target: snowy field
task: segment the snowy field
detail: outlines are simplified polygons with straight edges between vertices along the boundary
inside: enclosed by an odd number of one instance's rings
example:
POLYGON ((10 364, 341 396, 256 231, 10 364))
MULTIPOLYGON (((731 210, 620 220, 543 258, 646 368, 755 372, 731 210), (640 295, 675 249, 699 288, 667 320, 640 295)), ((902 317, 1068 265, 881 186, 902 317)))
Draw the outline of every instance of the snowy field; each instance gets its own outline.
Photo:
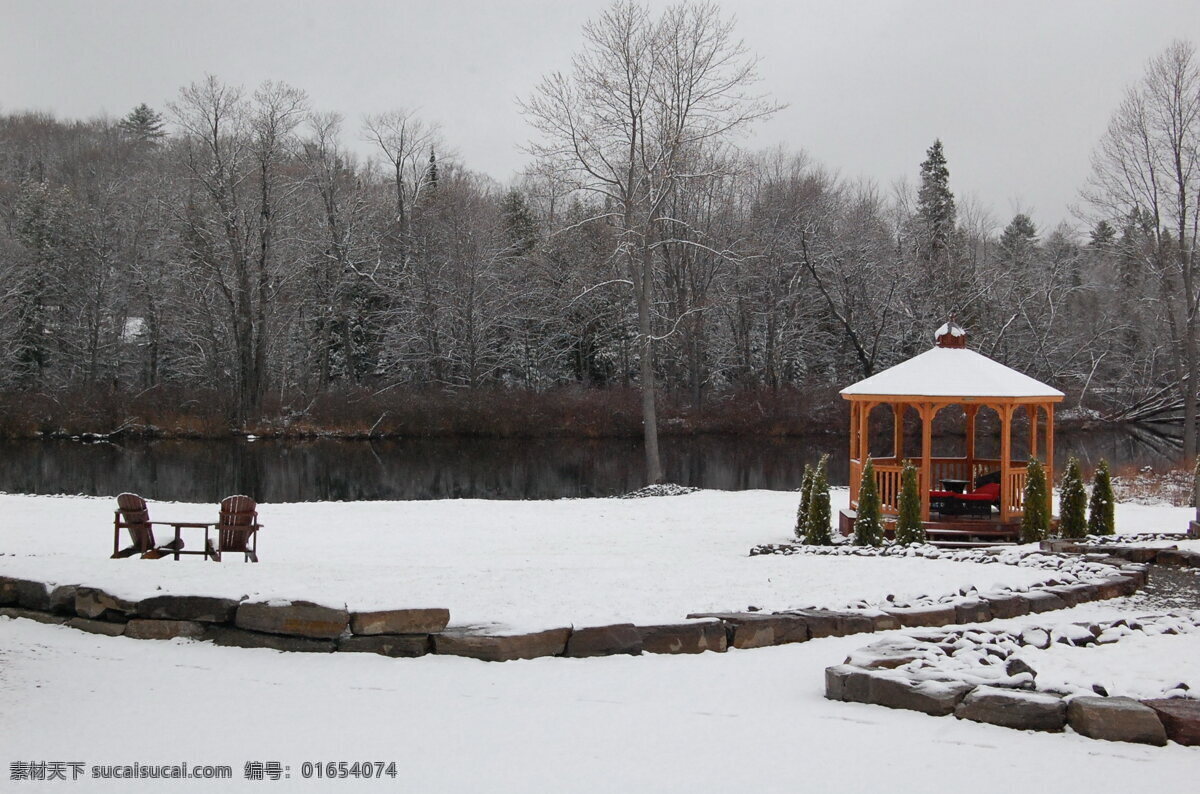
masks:
MULTIPOLYGON (((721 654, 535 660, 495 664, 454 657, 392 659, 366 654, 283 654, 185 641, 140 641, 0 618, 0 719, 6 726, 2 762, 82 761, 88 764, 221 764, 233 767, 232 781, 82 780, 54 783, 5 782, 5 790, 161 791, 356 790, 638 792, 741 790, 764 792, 914 792, 949 786, 983 794, 1033 787, 1067 794, 1140 788, 1150 780, 1160 792, 1193 791, 1200 748, 1108 744, 1067 734, 1039 734, 823 699, 823 669, 880 636, 856 636, 721 654), (396 761, 396 780, 301 780, 304 761, 396 761), (244 780, 245 763, 279 761, 292 776, 285 782, 244 780)), ((1044 571, 925 560, 746 555, 752 544, 788 541, 798 495, 778 492, 704 493, 638 500, 486 501, 263 505, 262 563, 110 560, 113 499, 0 496, 4 525, 0 575, 92 584, 135 598, 156 592, 301 597, 358 608, 381 606, 448 606, 454 623, 494 621, 527 626, 680 619, 687 611, 841 603, 862 598, 947 592, 964 585, 1028 584, 1048 575, 1044 571)), ((1068 678, 1127 668, 1151 683, 1171 677, 1166 664, 1194 658, 1195 638, 1158 637, 1124 646, 1063 654, 1056 669, 1068 678)), ((1189 509, 1120 505, 1119 531, 1176 531, 1186 526, 1189 509)), ((1062 622, 1123 614, 1118 601, 1004 622, 1062 622)), ((151 504, 155 520, 213 520, 214 505, 151 504)))
MULTIPOLYGON (((1050 572, 1008 566, 910 559, 747 556, 756 543, 789 541, 798 497, 794 492, 701 492, 673 497, 539 501, 444 500, 440 501, 278 504, 260 506, 260 564, 245 565, 233 554, 219 565, 195 556, 174 560, 110 560, 114 499, 75 497, 0 496, 0 512, 8 526, 0 560, 0 574, 65 584, 89 584, 132 599, 163 593, 302 599, 363 610, 392 607, 449 607, 453 624, 498 623, 519 629, 680 620, 689 612, 742 610, 751 605, 770 610, 817 605, 835 607, 855 600, 944 594, 972 584, 984 590, 996 585, 1026 586, 1052 577, 1050 572)), ((215 521, 215 505, 150 503, 154 520, 215 521)), ((184 530, 189 548, 201 548, 203 532, 184 530)), ((847 500, 847 491, 834 490, 835 508, 847 500)))

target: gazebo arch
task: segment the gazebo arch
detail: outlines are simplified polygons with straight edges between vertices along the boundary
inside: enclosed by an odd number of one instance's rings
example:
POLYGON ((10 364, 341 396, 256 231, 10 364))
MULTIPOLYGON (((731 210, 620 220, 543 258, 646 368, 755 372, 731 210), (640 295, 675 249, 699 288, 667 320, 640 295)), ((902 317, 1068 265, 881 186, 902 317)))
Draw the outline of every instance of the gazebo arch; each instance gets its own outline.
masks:
POLYGON ((932 505, 946 511, 946 503, 982 503, 984 496, 975 488, 980 479, 998 479, 997 515, 987 515, 992 522, 1007 527, 1022 517, 1027 462, 1012 459, 1013 421, 1023 411, 1029 418, 1029 454, 1044 461, 1049 482, 1053 482, 1054 406, 1065 398, 1062 392, 967 348, 967 333, 952 321, 937 329, 934 348, 841 390, 842 397, 850 402, 850 509, 856 511, 862 468, 868 456, 873 460, 884 513, 896 514, 900 488, 900 475, 906 458, 918 465, 922 520, 929 523, 932 505), (934 457, 931 426, 939 410, 959 404, 965 413, 966 447, 963 457, 934 457), (870 419, 872 410, 886 404, 893 413, 894 437, 892 457, 870 456, 870 419), (995 458, 976 457, 976 415, 982 406, 994 409, 1000 420, 999 456, 995 458), (904 456, 904 416, 908 408, 914 408, 921 425, 921 456, 904 456))

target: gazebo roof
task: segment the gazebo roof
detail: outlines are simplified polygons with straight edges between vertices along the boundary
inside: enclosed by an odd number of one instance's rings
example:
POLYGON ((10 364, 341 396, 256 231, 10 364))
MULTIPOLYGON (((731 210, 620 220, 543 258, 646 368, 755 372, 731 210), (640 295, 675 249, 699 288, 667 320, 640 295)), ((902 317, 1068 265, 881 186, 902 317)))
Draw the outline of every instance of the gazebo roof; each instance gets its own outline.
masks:
POLYGON ((840 392, 846 399, 857 396, 918 396, 938 398, 1038 398, 1053 402, 1061 401, 1065 396, 1062 392, 967 348, 938 346, 897 365, 851 385, 840 392))

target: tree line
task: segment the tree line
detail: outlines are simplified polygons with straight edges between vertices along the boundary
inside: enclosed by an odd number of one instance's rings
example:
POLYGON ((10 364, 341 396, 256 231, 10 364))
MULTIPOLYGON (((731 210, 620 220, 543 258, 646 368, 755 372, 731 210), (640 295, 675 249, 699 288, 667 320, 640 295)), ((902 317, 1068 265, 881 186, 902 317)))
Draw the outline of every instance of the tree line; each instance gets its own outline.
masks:
POLYGON ((1195 239, 1200 198, 1200 77, 1192 45, 1178 41, 1152 61, 1097 141, 1084 221, 1040 230, 1024 212, 1007 219, 954 196, 947 148, 939 139, 914 156, 914 181, 887 186, 847 178, 796 150, 747 151, 739 135, 778 106, 753 92, 757 62, 713 6, 682 4, 655 15, 637 4, 619 3, 586 27, 572 73, 548 75, 522 105, 533 130, 530 165, 512 184, 501 184, 453 154, 453 132, 402 108, 351 121, 313 105, 301 89, 272 81, 248 90, 209 75, 187 86, 161 111, 142 105, 121 119, 63 120, 35 111, 0 115, 0 387, 14 403, 30 395, 107 394, 118 404, 155 393, 217 407, 235 429, 312 413, 321 404, 517 393, 552 400, 566 391, 639 389, 644 423, 664 397, 697 413, 779 392, 828 405, 836 389, 930 347, 933 329, 953 314, 979 351, 1065 390, 1072 404, 1105 416, 1185 410, 1187 454, 1193 454, 1198 355, 1195 239))

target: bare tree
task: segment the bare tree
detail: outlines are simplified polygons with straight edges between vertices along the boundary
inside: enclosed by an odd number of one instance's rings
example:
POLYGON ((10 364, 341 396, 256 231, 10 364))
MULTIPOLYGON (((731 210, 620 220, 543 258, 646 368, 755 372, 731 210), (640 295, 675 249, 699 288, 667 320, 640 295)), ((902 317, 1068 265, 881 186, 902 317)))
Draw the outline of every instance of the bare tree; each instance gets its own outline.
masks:
POLYGON ((530 148, 541 161, 572 180, 578 188, 601 195, 605 214, 620 230, 614 256, 621 260, 637 308, 643 421, 648 481, 659 482, 664 477, 658 445, 655 391, 653 299, 656 267, 655 249, 670 234, 664 228, 666 202, 673 192, 719 174, 690 169, 700 148, 731 136, 774 111, 775 107, 747 90, 756 80, 756 60, 734 36, 732 22, 721 18, 716 5, 685 3, 669 7, 655 19, 645 6, 620 1, 583 28, 585 43, 568 75, 556 72, 545 78, 522 108, 542 138, 530 148))

